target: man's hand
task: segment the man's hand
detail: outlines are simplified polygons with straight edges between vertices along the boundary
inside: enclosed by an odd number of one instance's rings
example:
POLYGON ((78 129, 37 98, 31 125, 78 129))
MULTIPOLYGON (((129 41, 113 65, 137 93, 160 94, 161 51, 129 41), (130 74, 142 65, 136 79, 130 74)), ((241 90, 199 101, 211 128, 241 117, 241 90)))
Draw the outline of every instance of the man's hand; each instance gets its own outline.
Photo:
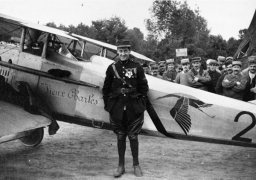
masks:
POLYGON ((252 88, 251 87, 250 91, 256 94, 256 87, 252 88))

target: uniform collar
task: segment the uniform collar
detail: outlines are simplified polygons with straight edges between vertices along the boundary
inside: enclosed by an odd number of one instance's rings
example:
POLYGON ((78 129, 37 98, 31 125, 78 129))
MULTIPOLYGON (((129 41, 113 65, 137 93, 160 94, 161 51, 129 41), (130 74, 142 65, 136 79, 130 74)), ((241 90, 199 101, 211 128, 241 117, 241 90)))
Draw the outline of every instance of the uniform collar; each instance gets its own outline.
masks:
POLYGON ((130 60, 131 59, 128 59, 124 61, 121 61, 119 58, 118 62, 119 60, 120 64, 124 65, 128 63, 130 60))

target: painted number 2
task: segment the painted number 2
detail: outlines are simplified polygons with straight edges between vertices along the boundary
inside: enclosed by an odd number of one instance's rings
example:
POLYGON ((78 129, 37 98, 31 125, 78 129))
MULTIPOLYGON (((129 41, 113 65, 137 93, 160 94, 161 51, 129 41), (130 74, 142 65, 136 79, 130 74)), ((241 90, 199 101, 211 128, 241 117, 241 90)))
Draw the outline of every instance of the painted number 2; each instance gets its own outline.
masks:
POLYGON ((252 139, 240 137, 243 135, 253 128, 254 127, 256 123, 256 119, 254 115, 255 114, 250 113, 252 112, 243 111, 239 113, 238 112, 237 116, 236 116, 234 121, 237 122, 238 122, 239 119, 241 115, 247 114, 251 116, 252 120, 252 123, 247 127, 240 132, 231 139, 233 140, 246 142, 250 142, 248 143, 252 142, 252 139))

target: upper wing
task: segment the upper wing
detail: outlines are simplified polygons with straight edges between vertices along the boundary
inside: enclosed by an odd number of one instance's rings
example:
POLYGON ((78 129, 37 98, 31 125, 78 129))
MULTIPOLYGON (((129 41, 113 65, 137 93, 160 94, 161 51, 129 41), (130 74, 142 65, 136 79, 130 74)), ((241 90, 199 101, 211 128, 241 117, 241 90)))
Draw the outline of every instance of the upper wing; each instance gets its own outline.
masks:
POLYGON ((41 25, 29 22, 16 18, 6 15, 0 13, 0 21, 8 22, 9 23, 21 26, 23 26, 34 29, 49 33, 57 35, 71 39, 75 40, 79 40, 78 39, 69 35, 69 33, 58 29, 53 28, 46 26, 41 25))
MULTIPOLYGON (((86 37, 74 34, 71 35, 81 40, 84 40, 95 45, 107 48, 112 50, 117 51, 117 46, 113 45, 103 42, 96 40, 86 37)), ((132 55, 137 58, 140 59, 144 60, 145 61, 149 61, 153 62, 155 61, 141 54, 137 53, 133 51, 131 51, 131 55, 132 55)))
POLYGON ((176 121, 180 126, 186 135, 189 131, 191 126, 191 121, 189 113, 188 115, 188 111, 189 99, 186 97, 182 97, 184 98, 180 98, 177 102, 177 103, 181 103, 181 105, 177 112, 175 119, 176 121))

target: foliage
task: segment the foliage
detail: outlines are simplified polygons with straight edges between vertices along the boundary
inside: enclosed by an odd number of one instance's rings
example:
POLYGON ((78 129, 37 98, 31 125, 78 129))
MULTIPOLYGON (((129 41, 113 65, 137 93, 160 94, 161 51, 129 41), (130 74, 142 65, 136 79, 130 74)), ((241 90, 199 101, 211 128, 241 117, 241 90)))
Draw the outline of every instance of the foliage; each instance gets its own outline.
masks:
MULTIPOLYGON (((161 61, 172 58, 175 58, 175 49, 184 48, 188 48, 188 57, 199 56, 206 60, 207 58, 216 59, 218 55, 227 56, 233 56, 246 33, 247 29, 241 29, 239 32, 239 38, 238 40, 232 37, 227 41, 223 39, 221 35, 211 35, 207 26, 207 22, 200 14, 199 8, 192 10, 188 5, 186 1, 182 3, 176 0, 154 0, 154 1, 150 10, 151 14, 151 18, 146 20, 146 27, 149 32, 150 33, 146 36, 142 33, 139 28, 128 29, 125 24, 125 21, 118 17, 113 17, 109 19, 105 19, 94 21, 93 20, 90 26, 81 23, 76 26, 72 25, 67 26, 67 27, 61 24, 58 28, 54 22, 47 23, 47 25, 52 27, 57 28, 101 41, 115 45, 117 40, 125 38, 130 40, 132 45, 132 50, 140 53, 148 57, 157 61, 161 61)), ((176 58, 178 63, 181 58, 176 58)))
POLYGON ((94 38, 101 41, 112 44, 115 44, 118 39, 123 39, 126 35, 127 28, 125 25, 125 21, 120 19, 119 17, 114 17, 110 19, 109 20, 105 19, 104 20, 92 21, 92 27, 95 33, 95 37, 94 38))

